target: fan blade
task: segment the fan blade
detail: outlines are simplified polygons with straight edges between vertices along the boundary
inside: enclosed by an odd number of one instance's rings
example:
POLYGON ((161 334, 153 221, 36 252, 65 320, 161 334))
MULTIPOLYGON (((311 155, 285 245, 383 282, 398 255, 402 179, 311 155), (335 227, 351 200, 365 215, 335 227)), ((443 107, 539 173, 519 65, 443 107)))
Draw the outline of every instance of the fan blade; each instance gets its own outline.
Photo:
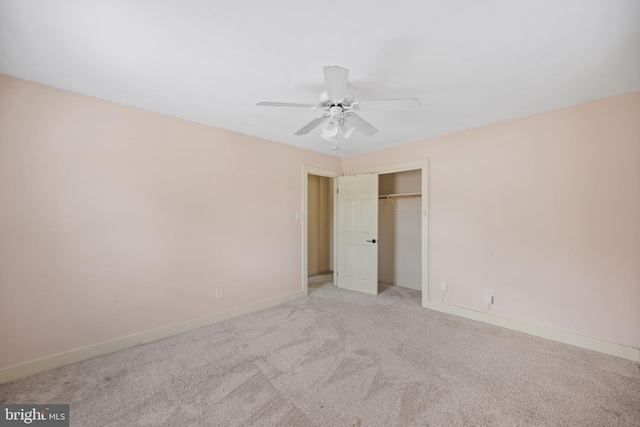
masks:
POLYGON ((353 104, 354 109, 361 111, 367 111, 378 110, 383 111, 406 110, 410 110, 419 108, 421 104, 417 98, 404 98, 402 99, 390 99, 378 100, 358 101, 353 104))
POLYGON ((311 104, 294 103, 274 102, 260 102, 255 105, 262 106, 283 107, 295 107, 302 108, 317 109, 318 107, 317 105, 311 104))
POLYGON ((318 117, 303 127, 294 134, 297 135, 303 135, 308 134, 308 133, 319 125, 330 117, 328 114, 326 114, 318 117))
POLYGON ((364 136, 370 136, 376 133, 378 131, 374 127, 359 116, 354 113, 347 113, 344 120, 347 121, 357 128, 357 131, 361 133, 364 136))
POLYGON ((342 102, 346 95, 348 74, 350 70, 336 66, 325 66, 324 71, 325 83, 326 89, 329 99, 335 102, 342 102))

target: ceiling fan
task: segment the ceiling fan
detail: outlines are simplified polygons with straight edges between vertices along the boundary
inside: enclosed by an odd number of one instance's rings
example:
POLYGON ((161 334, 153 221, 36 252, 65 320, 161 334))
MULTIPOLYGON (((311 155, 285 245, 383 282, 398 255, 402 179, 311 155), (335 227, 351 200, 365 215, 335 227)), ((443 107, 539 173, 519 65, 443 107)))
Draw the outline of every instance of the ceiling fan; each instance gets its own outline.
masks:
POLYGON ((304 135, 321 125, 322 132, 321 136, 328 141, 337 142, 338 129, 343 131, 345 139, 350 138, 356 131, 365 136, 371 136, 378 130, 354 112, 356 111, 391 110, 410 110, 419 108, 421 102, 416 98, 389 99, 375 100, 355 101, 353 95, 347 92, 347 83, 349 70, 336 66, 324 66, 324 75, 326 90, 320 96, 320 102, 316 104, 310 104, 275 102, 260 102, 255 105, 261 106, 284 107, 292 107, 324 110, 323 114, 319 116, 298 130, 294 135, 304 135))

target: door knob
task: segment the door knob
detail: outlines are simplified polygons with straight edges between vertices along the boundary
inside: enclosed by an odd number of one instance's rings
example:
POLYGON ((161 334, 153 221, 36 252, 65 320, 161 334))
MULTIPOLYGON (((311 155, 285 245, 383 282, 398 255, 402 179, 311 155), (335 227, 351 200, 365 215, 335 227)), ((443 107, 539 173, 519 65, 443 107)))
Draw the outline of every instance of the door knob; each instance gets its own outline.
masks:
POLYGON ((376 243, 376 239, 372 239, 374 240, 367 240, 367 242, 370 242, 375 244, 376 243))

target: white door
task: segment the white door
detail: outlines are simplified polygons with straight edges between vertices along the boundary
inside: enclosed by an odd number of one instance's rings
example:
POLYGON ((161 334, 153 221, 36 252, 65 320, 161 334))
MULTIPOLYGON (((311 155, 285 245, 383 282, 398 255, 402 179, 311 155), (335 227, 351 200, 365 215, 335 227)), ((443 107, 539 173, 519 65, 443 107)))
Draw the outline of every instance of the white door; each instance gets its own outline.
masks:
POLYGON ((378 253, 377 249, 378 211, 378 173, 339 177, 338 182, 338 259, 337 282, 338 287, 372 294, 378 294, 378 253))

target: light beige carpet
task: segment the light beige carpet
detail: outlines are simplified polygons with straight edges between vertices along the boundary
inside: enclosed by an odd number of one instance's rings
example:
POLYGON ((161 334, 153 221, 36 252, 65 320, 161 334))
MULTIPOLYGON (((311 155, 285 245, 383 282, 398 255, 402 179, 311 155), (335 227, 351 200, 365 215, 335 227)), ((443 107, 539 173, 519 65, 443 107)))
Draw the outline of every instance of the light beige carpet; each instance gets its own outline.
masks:
POLYGON ((70 403, 72 426, 235 426, 254 425, 277 426, 608 426, 640 426, 640 370, 637 363, 420 308, 420 292, 397 287, 385 287, 379 296, 371 296, 333 288, 325 276, 312 282, 310 297, 157 342, 45 372, 0 386, 0 403, 70 403))

